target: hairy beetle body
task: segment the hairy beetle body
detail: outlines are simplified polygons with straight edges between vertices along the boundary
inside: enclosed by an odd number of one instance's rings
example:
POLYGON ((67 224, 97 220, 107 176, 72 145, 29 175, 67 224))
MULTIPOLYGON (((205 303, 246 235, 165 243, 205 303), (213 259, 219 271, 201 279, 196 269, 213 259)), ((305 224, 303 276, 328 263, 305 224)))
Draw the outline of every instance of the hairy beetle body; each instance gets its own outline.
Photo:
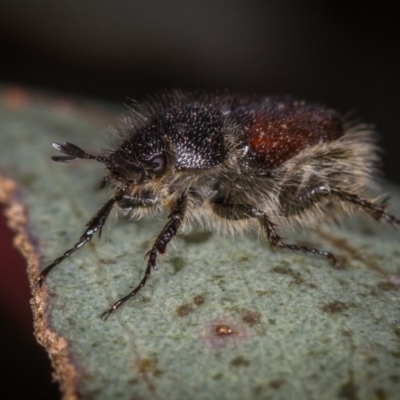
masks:
POLYGON ((362 210, 376 219, 398 224, 399 220, 386 212, 386 205, 367 200, 363 197, 374 185, 378 155, 374 132, 366 125, 348 125, 337 112, 322 106, 288 98, 269 98, 254 96, 216 95, 197 95, 174 92, 134 106, 131 114, 114 133, 115 147, 95 157, 69 143, 52 145, 66 155, 52 157, 57 162, 70 162, 81 158, 94 159, 105 164, 107 173, 100 186, 113 188, 114 194, 89 222, 79 242, 43 270, 36 283, 40 285, 50 270, 91 239, 96 232, 100 232, 113 207, 128 211, 136 218, 166 209, 168 213, 167 223, 150 250, 146 271, 140 283, 127 295, 119 300, 103 315, 107 317, 142 288, 155 267, 158 254, 164 253, 169 242, 184 226, 196 222, 214 229, 233 232, 256 226, 261 228, 271 246, 283 249, 297 250, 324 256, 337 265, 335 257, 326 251, 286 243, 277 232, 276 227, 294 227, 298 224, 304 228, 318 225, 323 221, 339 220, 353 210, 362 210))

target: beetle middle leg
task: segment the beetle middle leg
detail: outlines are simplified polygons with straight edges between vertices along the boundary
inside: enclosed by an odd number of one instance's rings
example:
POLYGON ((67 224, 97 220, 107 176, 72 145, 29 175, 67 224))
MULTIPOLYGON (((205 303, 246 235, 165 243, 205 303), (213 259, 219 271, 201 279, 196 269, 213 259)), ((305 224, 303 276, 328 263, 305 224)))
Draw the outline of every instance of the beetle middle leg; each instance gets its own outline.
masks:
POLYGON ((271 247, 275 247, 281 249, 287 249, 295 251, 300 251, 317 255, 324 257, 331 261, 334 267, 338 268, 338 263, 335 257, 332 253, 314 248, 292 244, 285 243, 282 237, 276 232, 274 224, 265 213, 255 207, 248 205, 232 204, 226 203, 221 199, 216 199, 212 204, 214 212, 221 217, 226 219, 237 220, 249 218, 256 218, 259 222, 266 236, 271 247))

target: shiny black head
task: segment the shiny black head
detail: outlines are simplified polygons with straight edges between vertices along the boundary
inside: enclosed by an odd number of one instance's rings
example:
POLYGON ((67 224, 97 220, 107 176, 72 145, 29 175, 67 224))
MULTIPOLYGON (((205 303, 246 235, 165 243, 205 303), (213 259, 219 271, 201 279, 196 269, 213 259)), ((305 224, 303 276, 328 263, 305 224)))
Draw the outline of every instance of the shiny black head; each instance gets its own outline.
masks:
POLYGON ((144 131, 123 143, 118 149, 107 156, 94 156, 87 153, 72 143, 66 142, 62 144, 54 143, 51 145, 66 156, 53 156, 52 159, 58 162, 73 162, 79 159, 92 159, 105 164, 110 173, 109 177, 103 179, 101 187, 105 186, 110 178, 114 179, 123 183, 136 184, 141 184, 149 181, 156 177, 161 178, 167 170, 169 163, 165 145, 160 137, 153 133, 144 131))
POLYGON ((172 160, 167 151, 167 147, 163 138, 159 135, 151 131, 145 130, 124 141, 118 149, 109 155, 106 165, 114 179, 125 181, 132 184, 141 184, 149 181, 155 178, 161 178, 166 172, 172 160))

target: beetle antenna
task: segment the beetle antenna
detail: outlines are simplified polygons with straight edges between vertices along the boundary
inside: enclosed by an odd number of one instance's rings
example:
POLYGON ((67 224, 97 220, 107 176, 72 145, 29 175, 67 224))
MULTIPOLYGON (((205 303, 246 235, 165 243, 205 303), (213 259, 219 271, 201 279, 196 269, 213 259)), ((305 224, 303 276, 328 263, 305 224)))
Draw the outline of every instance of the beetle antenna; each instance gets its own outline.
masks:
POLYGON ((77 161, 79 159, 92 159, 102 163, 105 163, 107 160, 107 158, 102 156, 94 156, 85 152, 85 151, 73 144, 68 142, 65 142, 62 144, 52 142, 52 147, 58 151, 67 155, 65 156, 53 156, 51 157, 53 161, 66 163, 71 162, 77 161))

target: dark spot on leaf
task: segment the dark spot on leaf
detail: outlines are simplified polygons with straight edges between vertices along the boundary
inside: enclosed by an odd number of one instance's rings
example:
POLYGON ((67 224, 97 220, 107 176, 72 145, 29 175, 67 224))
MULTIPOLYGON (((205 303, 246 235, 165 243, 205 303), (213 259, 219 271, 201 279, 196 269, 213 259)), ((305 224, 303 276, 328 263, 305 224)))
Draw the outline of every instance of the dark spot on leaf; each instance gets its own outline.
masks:
POLYGON ((284 265, 280 265, 273 268, 272 269, 273 272, 281 274, 292 274, 293 271, 292 270, 289 266, 284 265))
POLYGON ((291 282, 295 284, 300 284, 304 282, 304 278, 302 277, 300 273, 293 273, 292 277, 295 279, 291 282))
POLYGON ((177 256, 173 257, 172 256, 169 260, 169 262, 173 265, 175 273, 177 273, 185 267, 185 263, 183 259, 181 257, 177 256))
POLYGON ((390 375, 389 378, 392 382, 400 382, 400 376, 398 375, 390 375))
POLYGON ((393 328, 393 331, 396 336, 400 339, 400 327, 397 327, 393 328))
POLYGON ((399 359, 400 359, 400 351, 394 351, 390 353, 392 354, 391 355, 396 358, 399 359))
POLYGON ((219 287, 221 291, 225 292, 225 290, 224 286, 225 280, 224 281, 225 276, 223 275, 217 274, 212 276, 219 287))
POLYGON ((378 296, 379 294, 379 292, 375 289, 371 289, 369 293, 367 293, 371 296, 378 296))
POLYGON ((265 388, 261 385, 257 385, 259 386, 254 387, 252 391, 254 395, 254 397, 259 398, 259 397, 265 390, 265 388))
POLYGON ((386 281, 382 281, 377 284, 377 288, 382 291, 387 291, 391 290, 396 289, 395 285, 393 283, 386 281))
POLYGON ((235 358, 230 362, 231 365, 236 367, 239 366, 248 366, 250 365, 250 361, 246 359, 242 356, 239 356, 235 358))
POLYGON ((281 379, 274 379, 269 382, 268 386, 273 389, 279 389, 285 382, 285 380, 281 379))
POLYGON ((376 235, 376 232, 372 229, 368 227, 365 227, 362 229, 362 233, 367 236, 372 236, 376 235))
POLYGON ((247 310, 244 309, 242 312, 242 321, 246 323, 251 325, 260 323, 261 318, 261 314, 259 312, 247 310))
POLYGON ((204 305, 205 300, 205 296, 203 295, 198 295, 193 298, 194 305, 195 303, 198 306, 202 305, 203 303, 204 305))
POLYGON ((375 392, 377 400, 385 400, 387 399, 387 395, 386 391, 382 388, 379 388, 375 390, 375 392))
POLYGON ((349 284, 349 282, 343 279, 339 278, 336 279, 336 280, 339 285, 343 287, 347 287, 349 284))
POLYGON ((334 301, 326 304, 321 307, 322 311, 331 314, 340 313, 349 309, 353 305, 349 305, 343 302, 336 300, 334 301))
POLYGON ((212 377, 214 380, 218 380, 222 378, 223 376, 223 375, 221 372, 216 374, 212 377))
POLYGON ((346 330, 342 330, 341 332, 342 336, 347 337, 351 337, 352 335, 352 333, 350 331, 346 330))
POLYGON ((144 375, 152 374, 152 375, 156 377, 162 375, 164 371, 160 370, 158 367, 158 362, 157 360, 153 360, 149 358, 141 358, 138 362, 137 364, 139 372, 140 373, 144 375))
POLYGON ((152 242, 148 239, 144 240, 140 245, 140 248, 143 249, 147 250, 152 247, 152 242))
POLYGON ((354 372, 350 371, 348 381, 341 386, 338 393, 339 397, 346 399, 353 400, 357 400, 359 399, 357 391, 357 386, 355 385, 353 373, 354 372))
POLYGON ((366 360, 367 364, 372 365, 370 364, 374 364, 378 361, 377 357, 373 356, 368 356, 366 360))
POLYGON ((249 261, 251 259, 251 255, 244 253, 242 253, 238 255, 237 258, 238 261, 241 262, 249 261))
POLYGON ((184 241, 189 244, 203 243, 207 241, 208 241, 211 236, 211 233, 206 231, 200 231, 198 232, 193 232, 189 234, 182 236, 181 236, 184 241))
POLYGON ((98 261, 100 261, 100 263, 108 265, 109 264, 115 264, 116 262, 116 260, 114 259, 110 259, 102 258, 98 261))
POLYGON ((192 306, 188 304, 185 304, 178 307, 177 306, 176 312, 179 317, 183 317, 187 315, 193 311, 193 310, 192 306))
POLYGON ((275 325, 276 324, 276 320, 271 318, 269 318, 268 321, 271 325, 275 325))
POLYGON ((272 270, 273 272, 281 274, 288 275, 292 276, 294 280, 293 281, 292 283, 297 284, 303 283, 304 282, 304 278, 302 277, 300 273, 294 271, 287 265, 281 265, 274 267, 272 270))
POLYGON ((257 290, 254 292, 258 295, 256 296, 264 296, 269 294, 269 292, 267 291, 257 290))
POLYGON ((20 178, 19 178, 22 183, 25 187, 30 188, 37 177, 36 175, 29 173, 26 173, 22 174, 20 178))

